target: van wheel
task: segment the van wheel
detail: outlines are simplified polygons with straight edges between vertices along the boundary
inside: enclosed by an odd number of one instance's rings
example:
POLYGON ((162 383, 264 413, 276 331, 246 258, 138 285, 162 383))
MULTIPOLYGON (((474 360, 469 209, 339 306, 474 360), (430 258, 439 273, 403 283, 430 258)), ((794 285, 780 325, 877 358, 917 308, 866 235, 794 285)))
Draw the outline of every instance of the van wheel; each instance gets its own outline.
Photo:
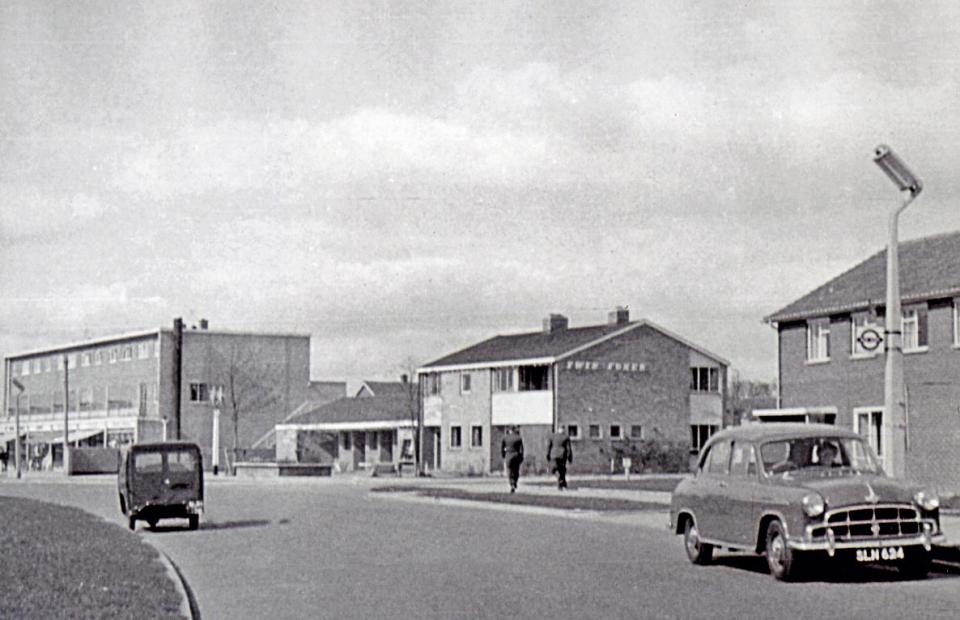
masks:
POLYGON ((152 518, 147 520, 147 522, 150 528, 153 529, 155 528, 158 522, 157 518, 152 518))
POLYGON ((798 574, 798 555, 788 546, 784 528, 779 520, 773 520, 768 526, 766 534, 766 558, 771 575, 776 579, 782 581, 789 581, 798 574))
POLYGON ((199 515, 190 515, 188 518, 188 526, 190 530, 197 530, 199 527, 199 515))
POLYGON ((698 529, 692 517, 688 517, 684 529, 684 541, 686 552, 690 561, 695 564, 702 565, 709 564, 712 558, 713 550, 713 545, 701 541, 698 529))
POLYGON ((136 528, 136 518, 132 516, 128 518, 128 526, 131 531, 134 531, 136 528))

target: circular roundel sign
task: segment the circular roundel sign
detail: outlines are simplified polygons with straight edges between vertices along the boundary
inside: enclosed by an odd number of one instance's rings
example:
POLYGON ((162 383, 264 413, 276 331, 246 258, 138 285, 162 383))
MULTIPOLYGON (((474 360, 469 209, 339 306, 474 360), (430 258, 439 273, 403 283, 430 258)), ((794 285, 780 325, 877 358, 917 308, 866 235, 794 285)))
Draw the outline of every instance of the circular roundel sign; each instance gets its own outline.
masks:
POLYGON ((858 343, 866 350, 871 351, 875 350, 881 343, 883 339, 880 333, 874 329, 865 329, 857 339, 858 343))

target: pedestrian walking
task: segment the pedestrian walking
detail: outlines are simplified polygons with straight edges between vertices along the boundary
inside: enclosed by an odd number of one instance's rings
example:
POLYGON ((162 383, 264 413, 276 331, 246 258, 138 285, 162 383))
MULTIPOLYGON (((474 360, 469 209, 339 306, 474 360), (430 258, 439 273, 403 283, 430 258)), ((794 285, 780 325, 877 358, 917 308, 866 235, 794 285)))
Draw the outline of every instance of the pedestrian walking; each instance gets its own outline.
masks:
POLYGON ((507 472, 510 486, 510 493, 514 493, 516 490, 520 473, 520 467, 523 461, 524 455, 524 451, 523 442, 518 429, 515 425, 506 429, 506 433, 502 441, 501 450, 502 455, 507 472))
POLYGON ((557 431, 551 435, 548 443, 547 454, 547 463, 552 462, 552 471, 557 474, 558 489, 563 490, 567 488, 566 473, 567 465, 573 461, 572 449, 569 437, 566 433, 564 426, 558 426, 557 431))

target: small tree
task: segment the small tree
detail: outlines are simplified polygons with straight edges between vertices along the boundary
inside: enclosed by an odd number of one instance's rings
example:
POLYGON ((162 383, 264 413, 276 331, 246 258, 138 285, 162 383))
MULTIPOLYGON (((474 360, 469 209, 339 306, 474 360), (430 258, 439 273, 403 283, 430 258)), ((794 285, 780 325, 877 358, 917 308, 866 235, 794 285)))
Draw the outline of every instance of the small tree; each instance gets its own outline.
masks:
POLYGON ((273 406, 280 401, 279 383, 282 376, 278 369, 269 363, 269 356, 264 356, 262 350, 255 346, 244 346, 238 342, 232 342, 225 352, 214 354, 215 376, 222 390, 223 404, 228 411, 232 424, 232 457, 231 470, 235 475, 235 465, 240 450, 239 439, 239 430, 241 419, 250 412, 273 406))
POLYGON ((421 448, 420 444, 421 430, 419 384, 416 372, 419 365, 412 357, 408 357, 400 367, 402 372, 401 379, 403 383, 407 412, 413 426, 414 467, 417 475, 422 475, 421 462, 421 448))

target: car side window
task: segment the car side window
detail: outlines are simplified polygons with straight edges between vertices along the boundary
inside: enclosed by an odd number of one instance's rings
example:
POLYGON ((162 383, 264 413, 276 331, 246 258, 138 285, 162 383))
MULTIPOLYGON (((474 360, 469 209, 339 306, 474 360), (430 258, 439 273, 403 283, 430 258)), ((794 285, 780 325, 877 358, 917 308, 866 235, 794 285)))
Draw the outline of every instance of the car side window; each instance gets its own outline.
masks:
POLYGON ((707 472, 711 474, 726 474, 728 471, 730 456, 730 446, 729 442, 724 441, 714 444, 708 456, 705 464, 707 472))
POLYGON ((732 449, 730 471, 731 475, 742 477, 756 476, 757 466, 754 448, 752 444, 739 442, 735 442, 732 449))

